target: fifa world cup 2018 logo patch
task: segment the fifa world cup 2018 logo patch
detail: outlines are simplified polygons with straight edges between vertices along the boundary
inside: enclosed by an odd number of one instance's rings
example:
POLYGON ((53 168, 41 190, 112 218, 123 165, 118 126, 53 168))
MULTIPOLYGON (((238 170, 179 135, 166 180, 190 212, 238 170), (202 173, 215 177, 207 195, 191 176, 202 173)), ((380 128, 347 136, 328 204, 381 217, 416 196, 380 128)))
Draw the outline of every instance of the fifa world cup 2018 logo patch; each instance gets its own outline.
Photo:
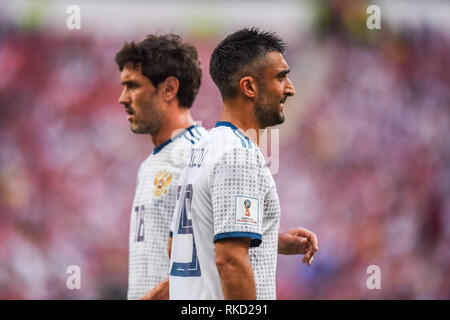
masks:
POLYGON ((244 202, 245 209, 246 211, 245 216, 249 217, 250 216, 250 212, 249 210, 251 206, 251 201, 248 199, 247 198, 244 202))
POLYGON ((251 197, 239 195, 235 195, 235 223, 240 224, 255 225, 259 225, 259 199, 251 197))
POLYGON ((154 180, 154 185, 155 187, 153 191, 153 194, 158 197, 166 194, 167 193, 167 189, 170 184, 172 180, 172 174, 165 169, 158 172, 154 180))

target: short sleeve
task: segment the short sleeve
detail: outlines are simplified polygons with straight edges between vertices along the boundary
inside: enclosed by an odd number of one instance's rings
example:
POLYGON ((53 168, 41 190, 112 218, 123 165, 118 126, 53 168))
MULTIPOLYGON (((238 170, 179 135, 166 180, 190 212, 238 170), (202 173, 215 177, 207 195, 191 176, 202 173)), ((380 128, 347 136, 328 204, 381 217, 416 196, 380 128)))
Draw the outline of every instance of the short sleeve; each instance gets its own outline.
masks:
POLYGON ((210 174, 209 185, 211 192, 214 226, 214 242, 223 238, 242 237, 251 238, 251 247, 259 246, 262 241, 262 232, 263 210, 264 201, 270 185, 268 177, 268 172, 264 158, 258 149, 236 148, 227 152, 221 156, 219 160, 214 163, 210 174))

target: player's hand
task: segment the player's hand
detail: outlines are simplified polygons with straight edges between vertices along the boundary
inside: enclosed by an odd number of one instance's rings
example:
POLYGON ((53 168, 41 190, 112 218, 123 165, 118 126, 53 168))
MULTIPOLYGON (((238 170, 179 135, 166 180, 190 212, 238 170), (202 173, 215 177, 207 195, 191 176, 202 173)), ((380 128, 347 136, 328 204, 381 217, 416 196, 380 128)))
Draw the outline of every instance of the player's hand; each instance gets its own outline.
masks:
POLYGON ((169 278, 167 278, 167 279, 161 282, 151 290, 147 292, 147 294, 139 300, 168 300, 169 298, 169 278))
POLYGON ((278 253, 287 255, 302 254, 304 255, 302 262, 306 263, 309 265, 311 265, 314 259, 314 254, 319 250, 318 245, 318 241, 317 237, 314 233, 309 230, 305 228, 297 227, 299 228, 294 228, 279 234, 278 243, 278 253))

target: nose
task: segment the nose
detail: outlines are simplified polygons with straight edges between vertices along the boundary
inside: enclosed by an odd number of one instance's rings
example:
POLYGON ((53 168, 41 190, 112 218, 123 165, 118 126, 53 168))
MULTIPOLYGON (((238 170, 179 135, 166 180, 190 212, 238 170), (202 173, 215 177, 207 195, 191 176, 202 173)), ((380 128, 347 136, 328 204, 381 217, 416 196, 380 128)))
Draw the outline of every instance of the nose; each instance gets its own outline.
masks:
POLYGON ((132 103, 128 93, 127 92, 125 87, 124 87, 119 97, 118 101, 119 103, 124 105, 132 103))
POLYGON ((287 84, 285 88, 285 95, 290 96, 294 96, 295 94, 295 89, 290 79, 288 77, 287 82, 287 84))

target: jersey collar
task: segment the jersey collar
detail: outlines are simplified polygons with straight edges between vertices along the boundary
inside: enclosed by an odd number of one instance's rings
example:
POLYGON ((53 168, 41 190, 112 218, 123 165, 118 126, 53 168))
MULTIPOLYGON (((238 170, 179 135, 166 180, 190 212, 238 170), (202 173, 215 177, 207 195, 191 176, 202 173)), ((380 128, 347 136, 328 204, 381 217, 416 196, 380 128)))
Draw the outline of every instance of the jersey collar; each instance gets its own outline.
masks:
POLYGON ((238 128, 233 124, 231 122, 225 121, 218 121, 215 126, 216 127, 218 127, 223 126, 232 128, 234 130, 238 131, 246 140, 250 141, 250 139, 238 128))
POLYGON ((163 148, 183 135, 186 131, 190 130, 195 127, 199 127, 198 123, 187 128, 175 136, 169 139, 163 143, 154 148, 152 154, 156 154, 160 152, 163 148))

